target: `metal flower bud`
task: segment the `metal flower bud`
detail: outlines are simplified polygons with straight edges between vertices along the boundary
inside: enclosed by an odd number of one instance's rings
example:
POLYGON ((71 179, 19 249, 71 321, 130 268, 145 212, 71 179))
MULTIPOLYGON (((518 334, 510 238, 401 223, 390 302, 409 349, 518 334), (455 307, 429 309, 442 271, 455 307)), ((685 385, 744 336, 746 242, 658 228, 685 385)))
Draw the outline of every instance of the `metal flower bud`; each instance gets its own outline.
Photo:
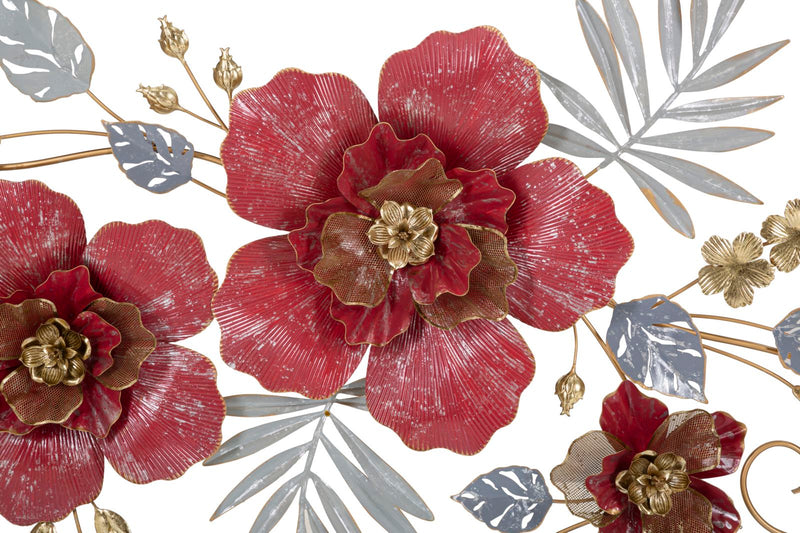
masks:
POLYGON ((229 99, 232 98, 232 92, 241 84, 243 76, 241 67, 235 62, 231 56, 228 48, 221 48, 221 55, 217 64, 213 72, 214 81, 219 87, 227 92, 229 99))
POLYGON ((175 27, 173 24, 168 21, 166 16, 158 19, 161 23, 161 33, 159 41, 162 51, 167 55, 182 60, 189 46, 189 42, 184 31, 175 27))
POLYGON ((557 382, 555 392, 561 401, 562 413, 560 414, 569 416, 572 409, 583 397, 585 392, 585 385, 582 379, 573 371, 560 378, 557 382))
POLYGON ((137 91, 141 93, 149 103, 151 109, 160 114, 168 114, 174 111, 181 109, 176 91, 170 87, 163 85, 155 87, 145 86, 141 85, 137 91))
POLYGON ((55 525, 51 522, 38 522, 35 526, 31 531, 31 533, 56 533, 55 525))

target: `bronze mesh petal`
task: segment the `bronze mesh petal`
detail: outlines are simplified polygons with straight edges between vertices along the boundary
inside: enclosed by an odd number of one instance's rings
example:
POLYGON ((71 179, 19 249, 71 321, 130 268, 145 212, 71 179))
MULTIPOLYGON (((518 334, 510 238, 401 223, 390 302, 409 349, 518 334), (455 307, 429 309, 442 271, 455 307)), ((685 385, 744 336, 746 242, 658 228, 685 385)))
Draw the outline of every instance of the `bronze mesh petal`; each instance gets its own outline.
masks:
POLYGON ((314 269, 314 277, 320 283, 331 288, 338 299, 345 304, 373 307, 379 304, 386 295, 393 271, 392 266, 379 253, 377 247, 370 242, 368 232, 374 223, 372 219, 357 214, 341 212, 332 214, 327 220, 321 235, 323 256, 314 269))
POLYGON ((463 186, 459 180, 447 178, 441 163, 436 159, 429 159, 417 169, 392 171, 384 177, 378 185, 360 191, 359 195, 381 211, 381 217, 386 220, 382 207, 386 201, 391 201, 401 204, 407 203, 417 207, 426 207, 431 209, 434 213, 461 193, 463 186))
POLYGON ((51 423, 63 423, 80 406, 83 400, 82 388, 63 384, 51 386, 34 382, 28 369, 24 367, 19 367, 6 377, 0 385, 0 390, 11 408, 16 415, 23 423, 33 426, 51 423))
POLYGON ((648 447, 660 454, 672 453, 681 457, 686 461, 686 470, 689 475, 712 470, 719 465, 721 458, 721 447, 720 438, 716 431, 714 417, 710 414, 701 410, 672 413, 655 432, 648 447))
POLYGON ((0 347, 0 361, 16 360, 20 357, 22 344, 25 340, 34 336, 39 325, 49 319, 54 317, 56 312, 55 306, 52 302, 42 299, 30 299, 17 305, 9 304, 0 304, 0 347))
POLYGON ((642 533, 715 533, 712 518, 713 507, 709 500, 695 490, 690 489, 684 492, 676 493, 672 495, 672 508, 669 514, 665 516, 649 515, 642 515, 642 533))

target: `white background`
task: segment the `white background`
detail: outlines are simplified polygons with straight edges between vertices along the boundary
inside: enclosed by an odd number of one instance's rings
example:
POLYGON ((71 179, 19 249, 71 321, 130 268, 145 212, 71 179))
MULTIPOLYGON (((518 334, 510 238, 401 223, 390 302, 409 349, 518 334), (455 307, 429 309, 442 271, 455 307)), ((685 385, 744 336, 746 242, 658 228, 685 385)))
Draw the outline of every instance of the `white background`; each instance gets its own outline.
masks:
MULTIPOLYGON (((483 23, 499 27, 517 52, 587 95, 621 135, 613 109, 584 43, 573 1, 486 2, 246 2, 154 1, 120 2, 51 0, 80 29, 97 56, 92 90, 125 119, 158 122, 182 131, 200 151, 216 153, 223 133, 184 116, 157 117, 134 91, 140 82, 175 86, 185 107, 208 114, 177 62, 159 51, 157 17, 166 13, 192 40, 188 59, 221 111, 227 100, 210 79, 220 46, 229 46, 246 73, 243 88, 265 84, 279 69, 291 66, 314 72, 338 71, 352 77, 374 104, 381 63, 393 52, 415 46, 430 32, 441 29, 460 31, 483 23)), ((695 278, 702 263, 698 248, 713 233, 731 238, 743 230, 757 232, 767 214, 782 213, 786 201, 800 195, 797 171, 797 122, 800 94, 795 71, 800 61, 797 46, 792 44, 752 73, 712 94, 716 96, 787 95, 785 100, 759 113, 736 120, 735 124, 776 130, 776 137, 752 148, 728 154, 687 154, 743 185, 765 202, 763 206, 743 205, 703 195, 658 174, 682 200, 694 217, 698 239, 688 241, 664 225, 620 167, 608 167, 591 180, 615 198, 619 216, 636 239, 635 255, 621 272, 616 301, 625 301, 654 293, 669 293, 695 278)), ((546 473, 562 460, 571 441, 597 427, 602 399, 618 385, 617 375, 593 339, 581 328, 579 370, 589 389, 571 418, 561 417, 553 383, 570 368, 572 349, 572 332, 546 333, 520 326, 537 359, 537 376, 523 396, 517 420, 497 433, 484 451, 471 458, 440 450, 421 453, 408 450, 392 431, 378 424, 366 413, 339 406, 337 414, 415 486, 437 517, 433 524, 412 519, 419 532, 489 531, 449 498, 477 476, 500 466, 525 465, 546 473)), ((238 247, 272 232, 237 217, 220 198, 190 184, 164 196, 153 195, 127 182, 110 156, 1 176, 16 180, 36 178, 73 197, 84 212, 90 237, 104 223, 114 220, 136 222, 157 217, 202 235, 213 267, 222 279, 228 259, 238 247)), ((109 466, 99 504, 123 514, 136 532, 245 532, 277 484, 213 523, 207 521, 219 502, 242 477, 275 453, 309 437, 310 427, 268 450, 240 462, 214 467, 195 466, 180 480, 137 487, 121 479, 109 466)), ((740 364, 709 353, 707 382, 708 410, 727 410, 749 426, 748 453, 761 443, 778 438, 800 442, 800 404, 782 384, 740 364)), ((101 129, 100 119, 110 119, 84 95, 37 105, 0 79, 0 132, 56 128, 101 129)), ((739 52, 785 38, 798 38, 799 4, 789 0, 749 1, 707 65, 739 52)), ((800 458, 779 450, 762 457, 751 477, 756 501, 765 516, 785 529, 797 531, 799 498, 788 491, 800 484, 800 458)), ((800 272, 778 275, 772 286, 757 293, 755 304, 735 315, 773 326, 800 303, 800 272)), ((104 146, 101 138, 41 138, 3 142, 0 160, 8 163, 104 146)), ((656 0, 633 0, 643 30, 653 103, 661 103, 669 89, 658 47, 656 0)), ((253 378, 227 368, 218 355, 219 330, 215 324, 186 344, 208 355, 219 368, 219 386, 224 395, 264 392, 253 378)), ((341 481, 323 452, 314 469, 336 488, 365 532, 380 531, 341 481)), ((703 297, 697 287, 678 299, 694 313, 733 314, 719 297, 703 297)), ((734 497, 748 531, 761 530, 743 506, 736 476, 713 481, 734 497)), ((197 160, 194 177, 224 189, 225 173, 218 166, 197 160)), ((580 521, 556 504, 540 530, 551 532, 580 521)), ((702 324, 701 329, 771 342, 770 333, 702 324)), ((736 352, 770 367, 800 384, 773 356, 740 350, 736 352)), ((551 120, 579 129, 544 88, 551 120)), ((230 419, 223 425, 226 439, 261 420, 230 419)), ((294 506, 276 530, 294 531, 297 515, 294 506)), ((592 312, 591 319, 605 332, 610 311, 592 312)), ((673 410, 694 409, 696 403, 663 398, 673 410)), ((653 132, 675 131, 692 125, 666 121, 653 132)), ((1 532, 26 531, 0 519, 1 532)), ((91 510, 82 508, 84 530, 90 530, 91 510)), ((541 146, 534 158, 553 156, 555 151, 541 146)), ((595 161, 576 160, 587 173, 595 161)), ((74 531, 73 523, 63 522, 58 531, 74 531)), ((629 108, 635 113, 635 102, 629 93, 629 108)))

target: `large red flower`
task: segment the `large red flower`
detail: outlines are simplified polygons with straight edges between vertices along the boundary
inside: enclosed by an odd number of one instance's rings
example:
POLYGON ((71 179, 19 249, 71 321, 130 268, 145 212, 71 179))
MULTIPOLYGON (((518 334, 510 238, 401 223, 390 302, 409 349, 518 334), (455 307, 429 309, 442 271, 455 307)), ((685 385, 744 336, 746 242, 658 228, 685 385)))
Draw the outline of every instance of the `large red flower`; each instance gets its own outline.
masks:
POLYGON ((74 507, 94 501, 102 487, 105 457, 124 478, 139 484, 178 477, 191 465, 208 457, 219 445, 225 409, 217 388, 215 368, 204 356, 172 343, 204 330, 212 318, 210 303, 218 282, 197 235, 155 220, 135 225, 114 222, 103 227, 87 245, 83 219, 75 203, 34 180, 18 183, 0 181, 0 348, 0 502, 0 515, 18 525, 63 519, 74 507))
POLYGON ((709 413, 699 410, 669 414, 667 407, 658 400, 644 396, 633 383, 626 381, 604 401, 600 430, 589 433, 574 442, 564 463, 553 470, 551 480, 565 495, 570 511, 599 527, 601 533, 672 533, 688 531, 695 533, 733 533, 740 528, 740 517, 729 496, 703 479, 733 474, 738 468, 743 454, 746 428, 725 412, 709 413))
POLYGON ((232 103, 230 133, 222 147, 230 204, 239 215, 258 224, 292 233, 247 244, 234 255, 213 306, 222 329, 222 355, 228 365, 256 376, 265 388, 325 398, 343 385, 372 345, 366 384, 367 404, 376 419, 394 429, 415 450, 443 446, 462 453, 477 453, 496 430, 513 420, 521 392, 533 378, 534 361, 522 338, 506 317, 510 314, 535 327, 550 330, 566 329, 585 313, 606 304, 613 295, 615 276, 632 252, 632 239, 616 218, 610 197, 586 181, 575 165, 560 158, 520 166, 544 137, 549 122, 539 94, 539 73, 533 64, 513 53, 498 30, 482 26, 459 34, 434 33, 416 48, 393 55, 383 67, 379 89, 380 123, 359 88, 339 74, 314 75, 292 69, 279 72, 266 86, 240 93, 232 103))

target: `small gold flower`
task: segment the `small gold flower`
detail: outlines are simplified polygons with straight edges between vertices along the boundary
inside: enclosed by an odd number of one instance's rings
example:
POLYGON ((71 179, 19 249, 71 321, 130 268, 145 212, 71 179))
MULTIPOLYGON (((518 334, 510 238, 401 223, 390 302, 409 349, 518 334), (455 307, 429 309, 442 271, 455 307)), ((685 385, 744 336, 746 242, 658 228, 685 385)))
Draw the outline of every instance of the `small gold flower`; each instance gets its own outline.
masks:
POLYGON ((381 217, 377 219, 367 234, 370 242, 378 247, 380 255, 389 262, 393 269, 400 269, 409 264, 414 265, 419 265, 424 263, 434 255, 434 242, 438 233, 438 227, 433 220, 433 211, 425 206, 416 208, 406 203, 402 204, 392 201, 385 201, 380 210, 381 217))
POLYGON ((161 23, 161 33, 159 41, 162 51, 167 55, 182 60, 189 46, 189 41, 184 31, 175 27, 173 24, 168 21, 166 16, 158 19, 161 23))
POLYGON ((760 259, 763 252, 763 245, 760 239, 752 233, 742 233, 731 242, 718 236, 713 236, 702 246, 702 255, 709 265, 702 268, 699 273, 699 284, 704 294, 714 294, 724 291, 724 297, 729 306, 737 308, 753 303, 754 287, 764 288, 774 280, 774 271, 772 265, 766 260, 760 259))
POLYGON ((152 110, 160 114, 167 114, 177 110, 181 109, 176 91, 170 87, 164 85, 153 87, 140 85, 137 91, 146 99, 152 110))
POLYGON ((569 416, 572 409, 583 397, 585 392, 585 385, 582 379, 573 370, 571 372, 561 377, 556 384, 556 395, 560 398, 562 410, 561 414, 569 416))
POLYGON ((773 215, 769 216, 763 224, 761 234, 768 245, 775 245, 770 251, 770 260, 781 272, 790 272, 800 266, 800 199, 796 199, 789 202, 785 209, 785 216, 773 215))
POLYGON ((230 54, 229 48, 221 48, 221 55, 218 63, 214 69, 213 74, 214 79, 217 86, 226 91, 230 99, 233 91, 241 84, 243 77, 242 68, 235 62, 230 54))
POLYGON ((23 365, 29 369, 33 381, 51 386, 62 384, 72 386, 80 384, 84 379, 86 370, 84 362, 91 354, 91 347, 88 339, 84 336, 71 329, 67 322, 58 318, 52 318, 39 326, 34 337, 30 337, 22 342, 20 360, 23 365))
POLYGON ((689 488, 691 480, 686 471, 687 464, 685 459, 672 453, 657 454, 653 451, 645 451, 635 456, 628 470, 619 473, 616 479, 616 486, 619 491, 628 495, 629 501, 638 506, 641 512, 647 515, 667 516, 673 507, 672 497, 674 493, 684 492, 689 488))

